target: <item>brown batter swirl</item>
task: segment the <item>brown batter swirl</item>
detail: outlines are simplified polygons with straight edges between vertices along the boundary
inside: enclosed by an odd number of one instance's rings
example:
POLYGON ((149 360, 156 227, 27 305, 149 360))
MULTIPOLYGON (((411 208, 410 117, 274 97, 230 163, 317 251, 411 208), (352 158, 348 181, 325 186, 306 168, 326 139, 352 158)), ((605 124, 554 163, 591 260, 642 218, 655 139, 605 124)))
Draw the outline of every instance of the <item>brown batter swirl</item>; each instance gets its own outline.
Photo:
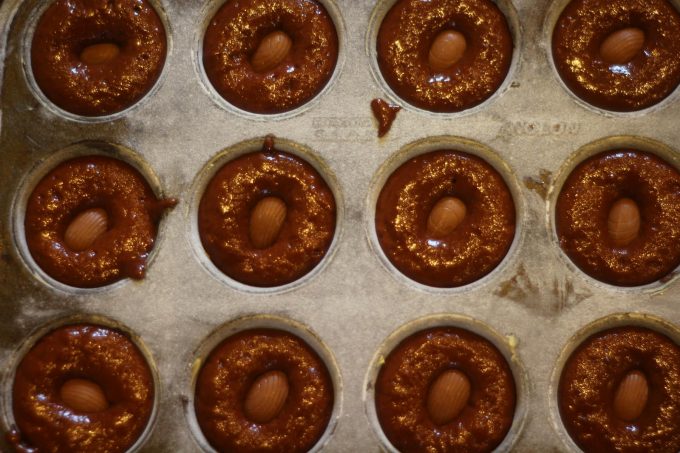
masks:
POLYGON ((178 201, 174 199, 158 200, 142 175, 134 168, 122 161, 105 156, 86 156, 69 160, 60 164, 46 175, 36 186, 28 200, 25 217, 25 230, 27 245, 34 260, 51 277, 65 284, 77 287, 97 287, 106 285, 127 277, 142 279, 146 271, 146 261, 155 241, 159 221, 164 210, 175 205, 178 201), (93 208, 101 208, 108 212, 110 228, 86 250, 74 251, 67 246, 63 236, 70 222, 80 213, 93 208))
POLYGON ((614 452, 636 452, 675 453, 680 450, 680 347, 666 336, 645 328, 635 327, 621 327, 598 333, 584 341, 567 361, 561 376, 559 388, 559 403, 562 420, 573 439, 585 452, 601 453, 614 452), (641 416, 633 421, 627 422, 616 417, 611 406, 617 386, 628 372, 634 370, 643 372, 649 382, 648 402, 641 416))
POLYGON ((453 327, 438 327, 419 332, 402 341, 389 355, 380 371, 376 382, 375 397, 376 408, 381 427, 393 446, 401 452, 439 452, 462 451, 470 453, 491 451, 503 441, 512 424, 515 407, 515 382, 511 371, 505 359, 495 346, 485 339, 469 331, 453 327), (431 383, 443 372, 453 369, 463 372, 471 381, 471 393, 468 403, 455 419, 444 425, 437 425, 430 419, 425 403, 431 383))
POLYGON ((14 436, 16 450, 40 452, 124 452, 135 443, 146 427, 152 411, 154 395, 153 379, 148 364, 137 347, 125 334, 107 327, 96 325, 71 325, 58 328, 41 338, 23 358, 16 371, 12 396, 14 417, 21 438, 14 436), (59 393, 60 386, 69 379, 88 379, 100 385, 109 403, 109 408, 101 412, 89 413, 78 413, 63 403, 59 393))
POLYGON ((564 82, 576 95, 594 106, 613 111, 634 111, 650 107, 667 97, 680 84, 680 39, 680 15, 669 1, 662 0, 573 0, 566 6, 554 28, 552 44, 555 65, 564 82), (645 37, 643 48, 632 61, 622 65, 610 64, 602 60, 599 49, 603 41, 612 33, 627 27, 635 27, 644 31, 645 37))
POLYGON ((209 80, 221 96, 238 108, 252 112, 269 114, 288 111, 303 105, 321 91, 331 78, 338 58, 338 40, 334 24, 324 7, 315 0, 228 0, 212 19, 206 31, 203 46, 203 63, 209 80), (265 36, 277 30, 282 31, 292 39, 292 47, 285 59, 274 69, 263 72, 256 72, 251 65, 250 59, 265 36))
POLYGON ((268 137, 261 151, 239 157, 225 164, 215 175, 207 186, 199 207, 198 222, 202 244, 213 263, 228 276, 245 284, 263 287, 279 286, 295 281, 309 272, 323 259, 334 237, 336 218, 335 198, 321 175, 309 164, 296 156, 276 150, 272 139, 268 137), (267 248, 260 249, 253 246, 249 234, 250 212, 261 199, 271 196, 278 197, 287 205, 287 215, 276 242, 267 248))
POLYGON ((137 102, 151 89, 160 75, 166 56, 166 37, 163 25, 156 11, 144 0, 56 0, 44 13, 38 22, 31 46, 31 65, 36 82, 47 98, 60 108, 75 114, 89 116, 101 116, 121 111, 137 102), (105 64, 88 64, 81 60, 80 54, 88 45, 107 43, 116 44, 120 49, 118 56, 105 64))
POLYGON ((482 159, 466 153, 448 150, 440 150, 415 157, 401 166, 390 176, 382 189, 377 202, 375 219, 377 236, 384 253, 396 268, 410 278, 422 284, 438 287, 452 287, 465 285, 479 279, 493 270, 503 259, 511 245, 515 232, 515 206, 508 188, 500 174, 482 159), (467 213, 461 224, 448 236, 436 239, 427 234, 427 218, 436 202, 446 196, 454 196, 463 201, 467 208, 467 213))
POLYGON ((381 24, 377 40, 378 63, 383 76, 395 93, 414 106, 437 112, 456 112, 476 106, 488 98, 499 88, 509 71, 513 50, 513 44, 506 18, 494 3, 488 0, 399 0, 389 11, 381 24), (450 29, 455 30, 466 36, 467 50, 459 61, 447 70, 434 71, 428 63, 428 55, 431 44, 439 32, 450 29))
POLYGON ((333 387, 329 373, 323 361, 305 342, 288 332, 270 329, 254 329, 238 333, 226 339, 210 353, 197 378, 195 401, 196 416, 204 434, 212 446, 220 452, 235 452, 242 453, 269 452, 302 453, 312 448, 323 434, 329 422, 334 402, 333 387), (253 422, 247 419, 243 406, 246 393, 258 377, 269 371, 280 371, 286 374, 290 388, 287 399, 280 413, 272 420, 263 424, 253 422))
POLYGON ((391 128, 392 124, 396 118, 397 114, 401 109, 401 107, 392 104, 380 98, 371 100, 371 106, 372 112, 378 123, 378 137, 381 138, 387 134, 391 128))
POLYGON ((581 270, 592 277, 607 283, 624 286, 637 286, 654 282, 672 272, 680 263, 680 172, 655 155, 635 150, 619 150, 601 153, 588 159, 576 167, 565 181, 556 203, 556 230, 562 249, 581 270), (641 223, 639 235, 626 247, 615 247, 608 233, 607 218, 612 205, 620 198, 629 198, 635 201, 640 210, 641 223))

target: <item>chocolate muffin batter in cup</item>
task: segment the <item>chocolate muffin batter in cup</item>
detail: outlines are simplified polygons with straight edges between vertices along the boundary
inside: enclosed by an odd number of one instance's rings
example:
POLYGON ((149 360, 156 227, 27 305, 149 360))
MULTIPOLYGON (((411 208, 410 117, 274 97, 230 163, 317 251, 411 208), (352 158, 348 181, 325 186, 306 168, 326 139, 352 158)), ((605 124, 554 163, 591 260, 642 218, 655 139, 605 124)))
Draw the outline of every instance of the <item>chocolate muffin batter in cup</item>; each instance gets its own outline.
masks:
MULTIPOLYGON (((451 113, 469 110, 484 102, 500 89, 516 59, 513 48, 518 35, 510 27, 504 12, 491 0, 439 0, 433 1, 411 0, 395 1, 381 19, 377 13, 388 6, 389 2, 380 3, 374 12, 372 27, 379 27, 368 46, 374 46, 378 69, 376 76, 384 81, 393 93, 411 106, 430 112, 451 113)), ((512 5, 504 4, 504 9, 512 10, 512 5)), ((516 20, 512 17, 513 27, 516 20)))
POLYGON ((293 453, 320 452, 333 434, 342 409, 342 381, 333 354, 319 337, 305 326, 291 319, 268 315, 249 315, 229 321, 209 335, 198 348, 193 365, 186 414, 192 431, 200 446, 206 451, 247 453, 265 451, 293 453))
POLYGON ((100 451, 119 453, 135 450, 145 441, 155 416, 155 405, 158 399, 158 379, 147 352, 137 338, 125 331, 111 326, 117 323, 103 318, 77 315, 44 328, 23 353, 15 371, 12 384, 12 404, 15 427, 8 433, 7 440, 20 452, 47 451, 91 452, 100 451))
POLYGON ((146 163, 134 152, 120 145, 96 141, 84 141, 59 150, 26 175, 16 195, 13 214, 15 240, 29 271, 45 284, 69 293, 86 291, 111 286, 126 279, 143 279, 146 274, 148 263, 156 248, 161 220, 166 211, 177 204, 177 199, 163 197, 156 177, 146 163))
POLYGON ((208 25, 203 38, 201 58, 204 71, 212 88, 231 105, 244 112, 269 115, 292 111, 311 101, 326 87, 333 75, 338 62, 339 48, 338 33, 333 19, 322 3, 315 0, 247 0, 243 1, 227 0, 215 14, 208 25))
POLYGON ((274 136, 268 136, 261 143, 261 150, 240 154, 223 163, 207 182, 205 188, 199 187, 196 226, 202 247, 214 266, 229 279, 249 287, 262 288, 287 287, 312 272, 327 256, 336 236, 338 210, 334 192, 316 168, 296 153, 290 153, 277 149, 274 136))
POLYGON ((515 239, 516 209, 512 194, 500 173, 483 159, 474 154, 458 151, 454 142, 451 149, 439 149, 414 155, 391 173, 380 190, 375 207, 375 230, 380 248, 391 264, 400 272, 417 283, 436 288, 448 288, 464 286, 479 280, 492 271, 504 259, 515 239))
POLYGON ((586 453, 594 453, 648 451, 674 453, 680 449, 680 351, 678 343, 680 336, 677 328, 657 318, 641 314, 615 314, 594 322, 577 333, 560 355, 562 366, 558 366, 553 373, 554 417, 558 418, 558 431, 564 429, 569 438, 563 438, 568 444, 574 443, 586 453))
POLYGON ((103 0, 55 0, 45 9, 33 32, 30 53, 30 75, 43 95, 57 107, 71 114, 86 117, 104 117, 126 110, 145 96, 156 84, 164 67, 168 43, 163 22, 151 3, 146 0, 121 0, 114 2, 103 0))
POLYGON ((643 110, 661 102, 675 91, 680 81, 680 44, 676 38, 680 33, 680 14, 671 1, 663 0, 572 0, 564 8, 552 30, 552 59, 557 72, 565 85, 576 97, 597 108, 614 112, 630 112, 643 110))
POLYGON ((517 341, 512 337, 503 338, 482 322, 459 315, 439 314, 417 319, 401 327, 387 338, 374 357, 366 377, 364 396, 367 415, 384 448, 391 452, 439 452, 458 451, 475 452, 510 451, 523 425, 526 412, 526 391, 525 372, 513 348, 517 341))
POLYGON ((560 246, 573 263, 589 276, 609 284, 628 287, 651 284, 667 276, 680 265, 680 172, 672 165, 652 153, 629 148, 623 148, 602 152, 586 159, 573 169, 560 189, 555 206, 555 227, 560 246))

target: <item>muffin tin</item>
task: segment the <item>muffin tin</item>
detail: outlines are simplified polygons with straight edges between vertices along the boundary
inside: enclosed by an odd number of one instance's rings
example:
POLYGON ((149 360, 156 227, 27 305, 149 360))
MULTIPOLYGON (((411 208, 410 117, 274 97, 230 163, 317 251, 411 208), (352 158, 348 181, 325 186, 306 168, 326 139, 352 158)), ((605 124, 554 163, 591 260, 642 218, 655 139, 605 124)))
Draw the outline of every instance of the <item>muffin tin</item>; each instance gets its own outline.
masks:
POLYGON ((580 330, 597 320, 598 329, 652 315, 663 332, 680 323, 678 271, 658 283, 639 288, 619 288, 593 281, 571 264, 558 247, 552 220, 553 204, 567 171, 596 149, 633 146, 656 152, 680 168, 680 153, 671 147, 677 141, 678 91, 659 106, 637 114, 613 114, 585 106, 566 90, 552 68, 549 40, 555 13, 567 0, 519 0, 498 2, 517 11, 517 22, 510 20, 516 40, 516 61, 504 88, 484 104, 465 114, 428 114, 409 107, 401 111, 387 137, 379 140, 369 101, 380 96, 406 106, 386 90, 375 74, 374 22, 394 1, 322 0, 338 25, 341 56, 332 82, 310 105, 276 116, 243 114, 226 107, 200 75, 200 42, 208 19, 223 0, 198 3, 187 0, 154 2, 167 26, 170 45, 165 68, 156 88, 139 104, 113 117, 92 121, 63 114, 34 92, 25 53, 40 0, 5 0, 0 7, 2 74, 0 142, 0 311, 0 357, 3 394, 0 421, 3 432, 13 423, 9 389, 26 341, 60 319, 102 317, 123 325, 143 342, 158 370, 159 396, 156 421, 140 451, 202 451, 204 444, 194 433, 191 383, 207 343, 238 319, 274 319, 314 336, 336 380, 336 425, 326 433, 324 452, 389 450, 369 407, 375 366, 394 342, 393 333, 424 323, 478 326, 511 360, 521 396, 515 426, 500 449, 518 451, 578 451, 565 433, 555 408, 554 383, 563 350, 580 330), (209 268, 196 233, 196 202, 212 164, 237 155, 245 142, 252 146, 270 133, 279 138, 280 148, 299 148, 312 164, 317 163, 335 193, 338 207, 338 232, 328 257, 309 277, 289 287, 263 292, 231 284, 209 268), (386 175, 414 149, 433 149, 449 145, 464 150, 478 149, 504 175, 516 199, 518 227, 514 245, 501 265, 480 282, 453 290, 434 290, 405 279, 387 264, 375 242, 373 204, 386 175), (21 240, 21 202, 35 176, 71 150, 111 154, 137 163, 158 193, 179 198, 179 205, 165 215, 145 280, 124 282, 95 290, 80 290, 50 283, 33 267, 21 240))

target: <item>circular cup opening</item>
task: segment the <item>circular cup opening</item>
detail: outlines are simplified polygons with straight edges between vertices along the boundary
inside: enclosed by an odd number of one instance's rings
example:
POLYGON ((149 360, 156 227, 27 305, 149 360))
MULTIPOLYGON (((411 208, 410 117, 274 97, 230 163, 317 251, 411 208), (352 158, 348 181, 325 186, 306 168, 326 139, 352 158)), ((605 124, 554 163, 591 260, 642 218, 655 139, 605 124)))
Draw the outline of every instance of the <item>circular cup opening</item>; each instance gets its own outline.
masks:
MULTIPOLYGON (((680 95, 680 84, 668 96, 656 104, 641 110, 626 112, 612 111, 595 106, 582 99, 573 92, 564 82, 555 64, 552 47, 552 39, 555 26, 562 12, 565 8, 572 0, 554 0, 550 5, 546 15, 543 27, 543 45, 548 62, 552 70, 554 77, 563 89, 571 98, 576 103, 587 110, 608 117, 630 118, 643 117, 657 111, 664 109, 670 104, 675 102, 680 95)), ((676 10, 680 10, 680 0, 669 0, 676 10)))
POLYGON ((146 0, 157 14, 163 26, 166 37, 166 47, 165 60, 161 72, 152 87, 137 101, 128 107, 120 111, 105 115, 97 116, 89 116, 72 113, 56 105, 45 95, 35 79, 32 68, 31 53, 32 43, 37 23, 47 9, 55 2, 53 1, 38 4, 30 14, 22 41, 21 54, 25 77, 30 90, 43 106, 55 115, 72 121, 84 123, 100 123, 114 121, 126 116, 141 106, 159 90, 167 75, 168 69, 168 60, 173 48, 172 30, 165 10, 159 0, 146 0))
POLYGON ((197 348, 190 366, 189 381, 185 387, 188 393, 185 399, 184 409, 188 424, 195 440, 204 452, 217 453, 205 437, 198 422, 195 411, 195 394, 197 378, 206 360, 210 354, 222 341, 235 334, 246 330, 263 328, 280 330, 293 334, 301 339, 316 352, 327 367, 333 387, 334 400, 332 412, 327 426, 323 434, 309 452, 313 453, 321 451, 331 438, 335 430, 339 419, 342 414, 343 396, 342 379, 338 365, 332 352, 318 335, 305 325, 291 319, 270 315, 248 315, 228 322, 210 333, 197 348))
POLYGON ((524 198, 515 173, 507 163, 492 149, 478 142, 461 137, 449 136, 440 136, 421 139, 408 144, 387 160, 378 170, 371 182, 367 202, 367 207, 365 221, 365 227, 370 246, 384 268, 398 281, 415 289, 436 294, 451 294, 460 293, 477 289, 488 283, 499 275, 515 257, 524 235, 523 219, 525 214, 524 198), (494 168, 502 177, 511 193, 515 207, 516 218, 515 233, 512 243, 506 254, 496 267, 486 275, 475 281, 463 286, 443 288, 429 286, 418 282, 408 277, 395 267, 383 251, 377 236, 375 221, 375 216, 377 201, 385 183, 395 170, 410 159, 423 154, 444 149, 458 150, 479 157, 494 168))
POLYGON ((2 390, 2 405, 3 411, 1 415, 7 428, 16 425, 13 412, 12 392, 17 368, 24 357, 42 337, 59 328, 75 324, 94 324, 117 330, 123 333, 128 337, 141 353, 151 373, 154 390, 153 407, 145 428, 138 438, 125 453, 132 453, 140 451, 149 438, 154 429, 157 422, 158 409, 161 398, 161 383, 157 367, 150 350, 138 335, 126 326, 119 322, 103 316, 94 314, 77 314, 52 321, 37 328, 27 336, 26 340, 10 353, 7 363, 6 371, 3 373, 1 386, 2 390))
POLYGON ((223 150, 211 159, 201 170, 192 184, 187 236, 194 252, 195 257, 214 278, 236 290, 247 293, 258 294, 278 294, 294 290, 306 284, 324 270, 335 254, 342 234, 342 226, 344 222, 344 204, 338 181, 328 165, 313 151, 305 146, 283 138, 275 138, 275 149, 295 155, 311 165, 322 177, 330 189, 335 199, 336 209, 336 220, 334 237, 325 255, 313 269, 295 281, 280 286, 266 287, 251 286, 238 281, 226 275, 215 265, 207 254, 201 241, 198 223, 198 212, 201 200, 208 184, 219 170, 227 163, 243 155, 261 150, 266 137, 261 137, 238 143, 223 150))
POLYGON ((583 452, 576 444, 568 432, 562 421, 559 408, 558 393, 560 380, 564 366, 575 350, 586 340, 593 335, 613 328, 630 326, 635 327, 644 327, 662 334, 673 340, 676 344, 680 345, 680 329, 668 322, 655 316, 641 313, 619 313, 609 315, 592 322, 579 330, 571 337, 560 353, 550 378, 548 394, 551 420, 553 428, 568 451, 578 453, 583 452))
POLYGON ((595 279, 577 267, 562 249, 556 229, 556 203, 565 182, 575 168, 589 158, 600 153, 620 149, 632 149, 646 152, 656 155, 680 171, 680 154, 665 144, 649 138, 633 136, 611 136, 587 144, 576 151, 563 163, 548 190, 546 209, 546 225, 550 232, 550 239, 561 260, 569 270, 578 275, 592 285, 606 290, 627 293, 657 293, 662 291, 680 277, 680 266, 660 280, 645 285, 629 287, 614 285, 595 279))
MULTIPOLYGON (((21 180, 12 204, 10 215, 12 222, 12 241, 15 249, 28 273, 35 279, 49 288, 60 292, 74 295, 83 294, 94 294, 119 288, 128 283, 131 279, 125 278, 104 286, 93 288, 83 288, 67 285, 55 279, 46 273, 35 261, 28 247, 25 234, 25 214, 28 200, 36 186, 50 171, 63 162, 78 157, 91 155, 108 157, 120 160, 130 165, 142 175, 151 188, 157 198, 161 199, 163 194, 159 180, 149 165, 135 152, 121 145, 98 141, 83 141, 66 147, 59 150, 40 161, 36 162, 21 180)), ((164 237, 164 215, 159 224, 154 246, 147 257, 147 266, 151 266, 164 237)))
POLYGON ((399 0, 380 0, 376 4, 370 16, 366 38, 366 52, 369 57, 371 75, 390 101, 414 112, 440 118, 457 118, 477 113, 485 109, 505 93, 509 88, 519 68, 520 60, 520 54, 522 50, 522 29, 518 14, 511 0, 492 0, 505 16, 513 41, 513 53, 509 70, 502 83, 495 92, 484 101, 473 107, 457 112, 435 112, 415 106, 400 97, 385 80, 379 67, 377 55, 377 39, 379 30, 384 18, 389 11, 399 0))
POLYGON ((213 102, 226 111, 247 119, 258 121, 277 121, 291 118, 300 115, 315 106, 325 94, 329 92, 336 83, 345 61, 346 35, 346 30, 341 12, 335 0, 314 0, 325 8, 334 25, 338 40, 338 54, 336 64, 331 77, 323 88, 312 98, 303 104, 293 109, 284 112, 269 114, 253 112, 236 107, 220 95, 211 82, 206 73, 203 61, 203 46, 204 36, 210 22, 217 12, 226 2, 222 0, 213 0, 204 5, 201 11, 202 20, 195 34, 192 55, 195 70, 203 88, 213 102))
POLYGON ((485 323, 466 316, 453 314, 434 314, 412 321, 402 326, 388 336, 386 340, 382 343, 371 361, 364 383, 363 396, 365 412, 374 433, 385 450, 391 453, 398 453, 397 449, 393 446, 382 430, 378 417, 375 402, 375 383, 386 358, 397 345, 415 333, 432 328, 441 327, 455 327, 467 330, 480 336, 493 344, 501 353, 509 365, 515 381, 516 401, 515 411, 512 424, 505 438, 493 451, 498 453, 511 451, 516 442, 519 438, 524 426, 529 405, 529 388, 528 379, 524 366, 517 353, 517 339, 513 336, 504 337, 485 323))

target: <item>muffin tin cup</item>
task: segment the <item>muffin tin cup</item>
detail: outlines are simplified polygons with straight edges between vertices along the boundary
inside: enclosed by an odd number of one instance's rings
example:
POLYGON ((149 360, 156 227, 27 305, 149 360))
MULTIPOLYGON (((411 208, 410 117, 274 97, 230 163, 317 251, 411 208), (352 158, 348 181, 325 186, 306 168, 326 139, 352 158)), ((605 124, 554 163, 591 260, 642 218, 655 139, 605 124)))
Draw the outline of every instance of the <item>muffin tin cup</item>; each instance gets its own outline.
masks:
POLYGON ((513 53, 509 70, 501 84, 494 93, 481 103, 473 107, 456 112, 435 112, 415 106, 400 97, 385 80, 379 67, 377 55, 377 39, 380 27, 387 13, 398 0, 378 0, 370 16, 366 38, 366 52, 369 57, 371 73, 375 81, 389 100, 413 112, 438 118, 456 118, 481 112, 493 103, 507 91, 519 69, 523 47, 522 38, 522 28, 519 17, 512 0, 493 0, 505 17, 512 37, 513 45, 513 53))
POLYGON ((586 280, 590 284, 611 291, 633 294, 638 293, 647 293, 652 294, 662 292, 675 282, 680 275, 680 266, 658 281, 644 285, 631 287, 613 285, 596 279, 578 268, 562 249, 556 229, 556 203, 566 179, 579 164, 591 157, 602 152, 624 149, 633 149, 651 153, 659 157, 680 171, 680 154, 668 146, 654 139, 636 136, 611 136, 587 144, 579 149, 563 163, 548 191, 546 210, 546 223, 550 233, 551 241, 560 260, 571 272, 586 280))
POLYGON ((154 391, 153 407, 146 426, 138 438, 125 453, 134 453, 141 450, 154 430, 157 422, 158 410, 162 395, 161 382, 156 364, 150 351, 140 337, 122 323, 107 317, 95 314, 75 314, 70 316, 54 320, 43 325, 31 332, 22 343, 10 356, 6 369, 0 376, 0 387, 2 391, 2 418, 9 423, 8 427, 16 426, 12 406, 12 394, 16 370, 24 357, 42 337, 61 327, 76 324, 94 324, 117 330, 126 334, 141 353, 151 373, 154 391))
POLYGON ((513 336, 505 337, 483 322, 466 316, 454 314, 435 314, 408 322, 389 335, 380 346, 372 359, 364 381, 363 398, 365 413, 372 428, 382 447, 390 453, 398 453, 384 433, 379 422, 375 404, 375 387, 377 378, 386 358, 398 344, 410 336, 418 332, 432 328, 441 327, 455 327, 467 330, 484 338, 493 344, 501 353, 507 362, 511 370, 515 381, 516 399, 515 411, 512 424, 505 438, 493 451, 497 453, 511 451, 522 432, 526 419, 528 409, 529 387, 528 379, 524 366, 517 353, 516 349, 518 340, 513 336))
POLYGON ((165 10, 162 6, 161 0, 146 0, 155 10, 164 28, 166 36, 166 54, 164 64, 158 78, 150 89, 137 101, 123 110, 106 115, 98 116, 89 116, 72 113, 58 106, 47 97, 39 86, 33 74, 31 58, 31 49, 33 38, 38 21, 46 10, 53 4, 54 0, 43 2, 35 0, 27 0, 22 3, 22 8, 29 8, 35 5, 27 21, 22 41, 21 57, 25 81, 33 95, 39 100, 40 104, 54 115, 71 121, 89 124, 110 122, 126 117, 132 112, 143 106, 149 98, 153 97, 164 83, 168 69, 168 63, 173 47, 173 31, 165 10))
POLYGON ((371 249, 379 260, 381 265, 398 281, 417 290, 437 294, 453 294, 475 290, 494 280, 516 257, 517 250, 523 241, 525 207, 519 184, 513 170, 497 152, 482 144, 466 138, 450 136, 437 136, 424 138, 406 145, 383 164, 374 176, 372 180, 366 204, 365 219, 365 227, 371 249), (489 164, 501 175, 511 194, 515 205, 516 223, 515 236, 506 254, 496 267, 486 275, 475 281, 463 286, 444 288, 429 286, 418 282, 408 277, 394 266, 384 252, 377 237, 375 222, 375 216, 377 201, 385 183, 394 171, 407 161, 417 156, 439 150, 450 150, 461 151, 479 157, 489 164))
MULTIPOLYGON (((55 279, 46 273, 35 261, 28 247, 25 234, 25 214, 28 200, 36 186, 50 171, 63 162, 78 157, 95 155, 118 159, 130 165, 138 171, 149 185, 157 198, 162 198, 163 194, 159 180, 148 164, 135 152, 121 145, 100 141, 84 141, 62 148, 41 161, 37 162, 22 180, 15 195, 10 216, 12 220, 12 236, 14 248, 24 267, 31 277, 52 290, 70 295, 95 294, 120 288, 130 282, 131 278, 125 278, 104 286, 92 288, 83 288, 67 285, 55 279)), ((163 241, 164 233, 164 216, 159 225, 153 249, 149 253, 146 265, 150 267, 163 241)))
POLYGON ((206 31, 212 19, 218 11, 226 2, 225 0, 211 0, 204 5, 201 11, 202 20, 194 35, 193 51, 191 55, 197 79, 201 82, 202 88, 213 102, 223 109, 231 113, 250 120, 259 121, 278 121, 287 119, 297 116, 314 107, 335 84, 344 66, 347 42, 345 26, 341 12, 335 0, 315 0, 325 8, 335 27, 338 40, 338 54, 336 64, 331 77, 322 89, 313 97, 301 105, 293 109, 278 113, 257 113, 242 109, 232 104, 220 95, 211 82, 205 70, 203 62, 203 42, 206 31))
POLYGON ((261 328, 283 330, 300 338, 317 353, 327 368, 332 382, 334 398, 333 409, 327 426, 323 434, 308 453, 320 452, 328 442, 335 431, 338 421, 342 414, 343 404, 343 387, 341 374, 333 354, 320 337, 308 327, 291 319, 273 315, 247 315, 239 318, 234 319, 219 327, 205 338, 195 351, 193 360, 188 371, 189 382, 185 384, 187 394, 183 396, 184 410, 190 429, 195 441, 203 451, 210 453, 217 453, 205 437, 198 422, 195 411, 195 402, 196 381, 205 362, 213 350, 224 340, 242 331, 261 328))
POLYGON ((586 340, 593 335, 614 328, 631 326, 647 328, 667 336, 680 346, 680 328, 658 317, 642 313, 615 313, 599 319, 583 327, 575 333, 563 348, 553 369, 549 385, 549 402, 551 422, 558 437, 569 452, 578 453, 583 452, 576 444, 568 432, 562 421, 559 408, 559 386, 563 368, 574 351, 586 340))
POLYGON ((249 153, 261 151, 266 137, 261 137, 238 143, 225 149, 212 158, 199 173, 192 185, 189 212, 189 217, 186 222, 188 228, 187 235, 195 257, 209 274, 221 282, 236 290, 248 293, 261 294, 271 294, 288 292, 303 286, 324 270, 333 257, 341 238, 344 219, 344 207, 342 195, 338 182, 326 163, 314 152, 305 146, 284 138, 274 137, 274 148, 294 155, 302 159, 313 167, 322 177, 330 189, 334 197, 336 206, 336 220, 334 237, 324 257, 311 271, 294 281, 283 285, 271 287, 260 287, 248 285, 232 278, 225 274, 215 265, 207 254, 201 241, 198 223, 198 212, 201 200, 208 184, 219 170, 227 163, 239 157, 249 153))
MULTIPOLYGON (((630 112, 621 112, 609 110, 595 106, 582 99, 573 92, 564 82, 556 67, 554 60, 552 46, 552 38, 555 26, 562 12, 565 8, 572 0, 554 0, 550 5, 546 15, 543 27, 544 32, 542 46, 555 78, 563 90, 568 93, 571 99, 586 110, 608 117, 615 118, 640 118, 664 109, 676 101, 680 96, 680 84, 665 98, 658 103, 644 109, 630 112)), ((669 0, 676 10, 680 11, 680 0, 669 0)))

